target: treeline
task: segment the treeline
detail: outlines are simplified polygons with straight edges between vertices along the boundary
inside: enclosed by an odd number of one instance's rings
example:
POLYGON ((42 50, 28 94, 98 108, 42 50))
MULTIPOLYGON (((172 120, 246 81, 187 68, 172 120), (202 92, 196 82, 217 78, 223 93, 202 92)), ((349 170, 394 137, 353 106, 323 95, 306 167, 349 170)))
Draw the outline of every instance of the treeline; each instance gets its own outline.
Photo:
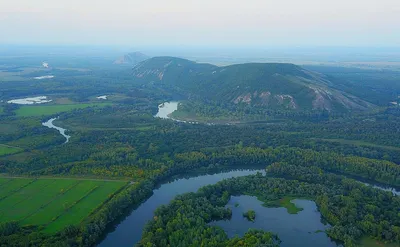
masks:
MULTIPOLYGON (((79 172, 83 174, 108 177, 113 176, 130 176, 136 171, 140 172, 144 168, 135 161, 125 158, 133 155, 150 163, 175 163, 175 154, 197 151, 206 153, 210 150, 217 152, 241 143, 245 146, 263 148, 285 146, 296 147, 324 152, 338 153, 350 156, 360 156, 375 159, 382 159, 400 163, 400 153, 396 146, 390 147, 375 145, 374 143, 396 144, 399 126, 393 118, 385 125, 385 120, 370 122, 357 117, 352 121, 342 120, 327 121, 320 124, 307 122, 290 121, 231 126, 213 126, 182 124, 156 119, 152 116, 156 102, 152 108, 150 103, 142 100, 136 100, 134 106, 122 105, 106 107, 102 109, 83 109, 63 114, 60 118, 63 127, 74 126, 74 131, 69 133, 72 137, 67 145, 60 145, 64 140, 62 136, 47 128, 42 127, 39 118, 9 118, 3 123, 12 126, 0 138, 1 143, 15 142, 16 146, 29 147, 35 151, 14 163, 7 158, 0 159, 1 165, 1 172, 13 174, 54 174, 69 173, 69 167, 86 168, 79 172), (328 138, 346 138, 351 139, 359 139, 371 141, 370 145, 354 142, 354 144, 338 141, 329 141, 328 138), (111 165, 119 166, 125 164, 128 171, 122 175, 120 167, 113 167, 111 171, 106 171, 111 165), (122 148, 128 149, 124 154, 120 153, 116 157, 114 149, 122 148), (99 156, 104 156, 96 169, 93 160, 97 162, 99 156), (340 136, 335 134, 342 132, 340 136)), ((154 166, 150 165, 147 170, 161 169, 159 165, 154 166)), ((371 119, 375 119, 377 115, 373 115, 371 119)))

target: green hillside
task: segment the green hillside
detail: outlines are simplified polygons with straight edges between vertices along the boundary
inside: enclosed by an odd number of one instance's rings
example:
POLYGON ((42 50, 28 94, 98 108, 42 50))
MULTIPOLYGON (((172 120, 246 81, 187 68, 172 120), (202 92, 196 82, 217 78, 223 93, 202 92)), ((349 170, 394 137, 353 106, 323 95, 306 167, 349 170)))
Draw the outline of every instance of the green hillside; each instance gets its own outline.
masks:
POLYGON ((167 89, 191 99, 211 101, 234 105, 245 105, 270 109, 297 111, 350 111, 356 110, 361 111, 370 109, 373 105, 352 95, 333 88, 333 83, 321 74, 307 70, 293 64, 265 63, 256 63, 242 64, 220 67, 209 64, 202 64, 183 59, 171 57, 155 57, 142 62, 133 68, 133 75, 137 81, 147 84, 155 85, 167 89))

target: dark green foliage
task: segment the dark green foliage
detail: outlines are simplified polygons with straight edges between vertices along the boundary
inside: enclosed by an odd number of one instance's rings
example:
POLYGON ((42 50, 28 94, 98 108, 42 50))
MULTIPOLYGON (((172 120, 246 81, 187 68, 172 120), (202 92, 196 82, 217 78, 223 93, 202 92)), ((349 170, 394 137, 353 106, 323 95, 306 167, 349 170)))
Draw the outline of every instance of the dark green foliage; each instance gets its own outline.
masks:
POLYGON ((16 233, 21 230, 20 227, 17 222, 5 222, 0 224, 0 237, 3 236, 8 236, 16 233))
MULTIPOLYGON (((308 168, 300 166, 294 166, 286 164, 274 164, 267 169, 269 176, 285 177, 291 179, 277 178, 271 178, 260 174, 225 180, 213 185, 203 187, 196 193, 190 193, 176 197, 169 205, 158 208, 155 214, 155 218, 147 226, 139 246, 161 246, 174 245, 178 243, 185 243, 184 247, 204 244, 206 246, 228 246, 225 241, 226 235, 220 228, 208 226, 207 223, 213 220, 229 219, 230 211, 223 207, 229 200, 230 195, 239 195, 243 194, 260 196, 272 200, 288 195, 295 197, 305 197, 314 198, 322 215, 333 227, 326 232, 331 237, 344 242, 346 247, 355 245, 364 236, 370 236, 380 240, 400 244, 400 216, 398 212, 400 205, 400 198, 389 192, 381 191, 344 177, 324 172, 315 167, 308 168), (221 245, 213 244, 213 239, 220 239, 221 245)), ((255 215, 250 211, 246 215, 250 220, 254 219, 255 215)))

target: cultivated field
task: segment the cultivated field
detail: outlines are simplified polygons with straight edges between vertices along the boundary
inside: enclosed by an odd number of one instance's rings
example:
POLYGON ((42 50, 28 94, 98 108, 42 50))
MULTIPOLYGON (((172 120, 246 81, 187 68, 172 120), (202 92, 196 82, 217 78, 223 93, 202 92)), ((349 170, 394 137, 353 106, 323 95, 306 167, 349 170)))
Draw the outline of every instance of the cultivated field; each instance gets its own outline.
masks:
POLYGON ((76 109, 81 109, 94 106, 103 107, 108 105, 112 105, 109 103, 86 103, 84 104, 77 104, 55 105, 36 105, 22 106, 18 109, 15 111, 17 116, 27 117, 32 116, 39 116, 52 115, 57 113, 70 111, 76 109))
POLYGON ((17 221, 22 225, 36 225, 43 226, 43 232, 54 233, 62 229, 68 225, 74 225, 78 224, 101 205, 105 201, 116 193, 120 189, 128 183, 124 181, 112 181, 90 180, 70 179, 48 178, 35 179, 21 178, 0 178, 0 222, 17 221))

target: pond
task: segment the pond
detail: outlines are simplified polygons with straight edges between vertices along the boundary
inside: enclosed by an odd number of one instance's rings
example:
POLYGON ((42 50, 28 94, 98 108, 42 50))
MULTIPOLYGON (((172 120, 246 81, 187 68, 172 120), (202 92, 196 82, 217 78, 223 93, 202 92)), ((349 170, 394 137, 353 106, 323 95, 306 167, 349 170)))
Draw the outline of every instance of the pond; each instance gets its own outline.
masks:
POLYGON ((329 228, 330 226, 321 222, 321 215, 314 201, 299 199, 291 200, 295 205, 304 209, 297 214, 289 214, 286 208, 269 208, 262 206, 263 202, 259 201, 256 197, 243 195, 241 196, 232 196, 226 207, 232 209, 232 216, 231 220, 220 221, 212 222, 210 225, 222 227, 231 239, 234 235, 242 236, 251 228, 260 229, 276 233, 282 241, 281 247, 308 246, 340 246, 328 237, 323 231, 329 228), (254 222, 249 221, 243 217, 243 213, 253 209, 257 214, 254 222))
POLYGON ((30 97, 18 99, 11 100, 7 101, 7 103, 16 104, 24 105, 39 104, 51 102, 52 100, 47 99, 47 96, 38 96, 36 97, 30 97))
POLYGON ((134 246, 141 238, 145 224, 153 218, 154 212, 159 206, 167 204, 177 195, 189 192, 195 192, 200 188, 207 185, 216 183, 224 179, 255 174, 258 172, 265 172, 262 170, 235 170, 237 171, 223 172, 211 175, 205 175, 194 177, 187 179, 179 179, 172 182, 161 185, 159 189, 153 190, 154 194, 149 199, 143 203, 118 225, 114 231, 108 234, 104 240, 98 245, 101 247, 126 246, 134 246))
POLYGON ((71 136, 65 134, 66 129, 59 127, 54 125, 53 122, 58 118, 52 118, 47 121, 42 123, 42 125, 46 127, 51 128, 58 130, 60 134, 64 136, 66 138, 66 142, 65 140, 64 144, 69 142, 69 140, 71 136))

